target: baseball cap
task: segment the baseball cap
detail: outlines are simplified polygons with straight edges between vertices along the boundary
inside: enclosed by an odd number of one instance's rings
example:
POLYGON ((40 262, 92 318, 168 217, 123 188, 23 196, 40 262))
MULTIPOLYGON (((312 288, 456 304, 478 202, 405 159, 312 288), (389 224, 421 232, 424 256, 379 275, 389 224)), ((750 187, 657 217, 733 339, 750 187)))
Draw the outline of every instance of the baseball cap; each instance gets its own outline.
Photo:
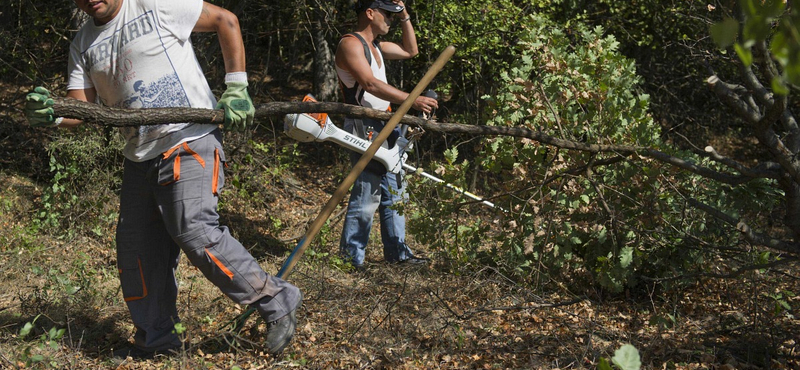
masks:
POLYGON ((403 11, 404 7, 397 4, 390 0, 358 0, 355 5, 355 11, 359 13, 368 9, 382 9, 392 13, 398 13, 403 11))

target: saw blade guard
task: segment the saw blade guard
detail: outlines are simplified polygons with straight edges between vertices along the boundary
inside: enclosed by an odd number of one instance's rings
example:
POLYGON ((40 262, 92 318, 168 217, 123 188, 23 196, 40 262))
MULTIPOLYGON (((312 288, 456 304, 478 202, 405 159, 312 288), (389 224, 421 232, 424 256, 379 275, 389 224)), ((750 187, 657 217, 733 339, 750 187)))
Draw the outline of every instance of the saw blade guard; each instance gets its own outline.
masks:
POLYGON ((290 114, 287 114, 284 119, 284 130, 286 135, 297 141, 303 142, 322 141, 320 137, 323 132, 320 122, 309 114, 301 113, 299 114, 294 113, 290 114))

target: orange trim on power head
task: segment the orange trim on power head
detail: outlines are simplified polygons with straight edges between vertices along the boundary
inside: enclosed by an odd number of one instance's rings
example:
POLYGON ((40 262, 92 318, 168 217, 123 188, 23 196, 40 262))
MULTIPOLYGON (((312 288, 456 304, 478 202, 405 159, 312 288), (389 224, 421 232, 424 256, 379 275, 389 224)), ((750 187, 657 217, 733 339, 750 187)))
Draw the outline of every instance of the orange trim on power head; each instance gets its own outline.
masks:
MULTIPOLYGON (((326 113, 308 113, 306 114, 310 116, 314 119, 315 119, 320 127, 324 127, 327 121, 328 114, 326 113)), ((303 102, 317 102, 313 97, 309 95, 305 95, 302 101, 303 102)))

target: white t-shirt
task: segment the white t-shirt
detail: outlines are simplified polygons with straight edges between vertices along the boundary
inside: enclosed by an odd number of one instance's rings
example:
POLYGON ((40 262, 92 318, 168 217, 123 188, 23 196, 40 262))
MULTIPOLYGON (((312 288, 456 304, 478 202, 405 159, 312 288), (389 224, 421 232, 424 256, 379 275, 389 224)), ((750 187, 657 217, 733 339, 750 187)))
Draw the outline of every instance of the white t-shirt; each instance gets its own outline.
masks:
MULTIPOLYGON (((95 88, 100 104, 111 107, 130 108, 174 107, 215 108, 216 100, 204 76, 193 49, 190 36, 202 10, 203 0, 123 0, 120 11, 114 19, 106 24, 97 27, 91 19, 82 27, 72 42, 70 52, 68 90, 95 88)), ((202 137, 214 130, 217 126, 205 124, 178 123, 166 125, 156 125, 120 128, 127 141, 122 153, 130 160, 139 162, 154 158, 178 144, 202 137)))

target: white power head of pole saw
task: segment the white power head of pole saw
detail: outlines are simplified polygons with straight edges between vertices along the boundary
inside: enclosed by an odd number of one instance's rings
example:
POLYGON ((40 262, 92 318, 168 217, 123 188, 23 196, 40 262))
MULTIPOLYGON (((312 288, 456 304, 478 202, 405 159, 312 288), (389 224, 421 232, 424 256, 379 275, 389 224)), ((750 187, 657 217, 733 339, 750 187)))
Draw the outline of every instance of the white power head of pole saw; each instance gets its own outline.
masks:
MULTIPOLYGON (((300 142, 325 141, 331 141, 341 146, 363 154, 372 142, 362 139, 336 127, 326 113, 294 113, 285 115, 284 122, 284 130, 288 136, 300 142)), ((507 211, 491 202, 427 173, 405 163, 407 158, 406 147, 396 144, 391 150, 381 146, 372 158, 383 164, 388 171, 396 174, 405 169, 409 173, 416 173, 422 176, 445 185, 445 186, 493 208, 497 208, 507 213, 507 211)), ((306 95, 302 102, 315 101, 310 95, 306 95)))
MULTIPOLYGON (((336 127, 331 121, 327 114, 307 113, 292 114, 285 115, 284 122, 284 130, 288 136, 300 142, 325 141, 332 141, 339 145, 359 153, 364 153, 371 144, 371 142, 358 137, 336 127)), ((407 157, 406 148, 396 145, 391 149, 380 146, 373 158, 385 166, 388 171, 396 174, 402 171, 407 157)), ((314 101, 308 94, 303 101, 314 101)))

